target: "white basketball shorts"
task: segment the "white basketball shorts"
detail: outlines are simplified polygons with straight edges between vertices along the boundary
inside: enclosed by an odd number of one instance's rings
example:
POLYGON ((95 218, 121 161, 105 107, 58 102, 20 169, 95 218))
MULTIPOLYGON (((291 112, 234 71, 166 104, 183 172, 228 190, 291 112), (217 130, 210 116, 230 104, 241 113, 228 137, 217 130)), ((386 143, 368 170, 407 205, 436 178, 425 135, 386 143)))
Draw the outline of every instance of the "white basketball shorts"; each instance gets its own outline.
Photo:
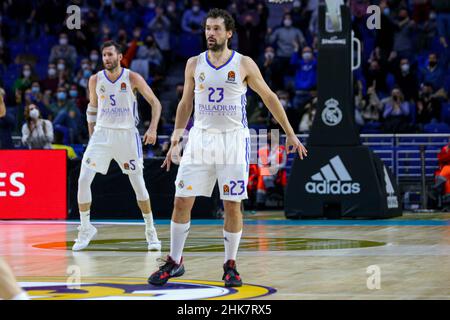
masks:
POLYGON ((141 174, 143 171, 143 159, 142 144, 138 130, 136 128, 130 129, 113 129, 96 126, 93 134, 89 141, 88 145, 83 157, 82 164, 83 165, 101 174, 106 174, 108 170, 112 158, 118 163, 124 174, 141 174))
POLYGON ((244 128, 228 132, 211 132, 193 127, 189 133, 189 138, 185 148, 181 159, 175 184, 177 197, 205 196, 210 197, 217 180, 220 191, 220 198, 223 200, 229 200, 238 202, 247 198, 247 188, 249 171, 250 153, 250 136, 248 128, 244 128))

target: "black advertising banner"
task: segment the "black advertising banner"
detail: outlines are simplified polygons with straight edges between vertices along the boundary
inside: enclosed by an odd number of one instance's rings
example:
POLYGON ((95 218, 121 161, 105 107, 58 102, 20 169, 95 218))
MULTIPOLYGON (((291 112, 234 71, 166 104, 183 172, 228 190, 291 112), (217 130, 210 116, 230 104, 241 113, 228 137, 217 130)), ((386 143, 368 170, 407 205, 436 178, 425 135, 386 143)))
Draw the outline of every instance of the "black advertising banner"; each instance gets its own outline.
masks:
POLYGON ((397 190, 396 181, 378 158, 365 146, 358 147, 309 147, 308 157, 304 160, 295 159, 292 168, 286 193, 285 210, 287 218, 317 217, 338 218, 387 218, 401 215, 401 205, 397 190))

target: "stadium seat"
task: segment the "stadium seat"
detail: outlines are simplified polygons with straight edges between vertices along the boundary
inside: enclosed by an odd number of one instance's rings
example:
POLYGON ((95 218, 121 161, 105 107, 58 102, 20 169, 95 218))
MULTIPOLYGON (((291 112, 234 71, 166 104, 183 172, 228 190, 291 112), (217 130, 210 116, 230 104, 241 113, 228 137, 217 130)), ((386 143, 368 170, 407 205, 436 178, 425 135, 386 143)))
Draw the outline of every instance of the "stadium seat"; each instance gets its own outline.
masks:
POLYGON ((441 122, 433 122, 424 126, 424 132, 427 133, 450 133, 450 127, 448 124, 441 122))
POLYGON ((447 124, 450 124, 450 103, 447 103, 442 105, 441 114, 441 121, 447 124))

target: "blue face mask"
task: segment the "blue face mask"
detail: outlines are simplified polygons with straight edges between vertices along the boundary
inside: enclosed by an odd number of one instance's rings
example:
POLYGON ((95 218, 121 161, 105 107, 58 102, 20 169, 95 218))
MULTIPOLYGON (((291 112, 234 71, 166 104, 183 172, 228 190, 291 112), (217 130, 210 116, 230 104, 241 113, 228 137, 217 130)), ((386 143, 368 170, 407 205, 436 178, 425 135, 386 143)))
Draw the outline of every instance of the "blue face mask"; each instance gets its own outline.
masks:
POLYGON ((57 95, 57 99, 60 100, 65 100, 66 98, 67 97, 65 92, 58 92, 57 95))
POLYGON ((35 94, 39 93, 40 92, 40 88, 38 87, 32 87, 31 90, 32 93, 35 94))
POLYGON ((77 90, 70 90, 69 93, 70 97, 75 98, 79 95, 78 94, 77 90))
POLYGON ((84 70, 83 74, 85 78, 89 78, 91 76, 92 72, 89 70, 84 70))

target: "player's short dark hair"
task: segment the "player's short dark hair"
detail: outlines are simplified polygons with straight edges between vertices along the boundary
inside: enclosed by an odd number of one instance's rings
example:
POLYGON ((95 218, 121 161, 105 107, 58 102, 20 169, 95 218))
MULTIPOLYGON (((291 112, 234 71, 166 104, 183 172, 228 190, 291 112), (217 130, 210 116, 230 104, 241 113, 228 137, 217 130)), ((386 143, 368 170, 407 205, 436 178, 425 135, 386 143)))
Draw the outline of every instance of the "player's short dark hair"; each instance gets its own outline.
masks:
POLYGON ((121 54, 122 52, 122 48, 120 44, 115 41, 111 40, 107 40, 109 41, 104 42, 101 47, 101 51, 102 53, 104 49, 111 46, 115 47, 116 50, 118 54, 121 54))
POLYGON ((224 22, 226 31, 235 31, 235 22, 233 18, 230 13, 225 10, 216 8, 212 8, 208 13, 204 20, 203 28, 204 27, 205 29, 206 25, 206 20, 209 18, 218 18, 220 17, 224 19, 224 22))

